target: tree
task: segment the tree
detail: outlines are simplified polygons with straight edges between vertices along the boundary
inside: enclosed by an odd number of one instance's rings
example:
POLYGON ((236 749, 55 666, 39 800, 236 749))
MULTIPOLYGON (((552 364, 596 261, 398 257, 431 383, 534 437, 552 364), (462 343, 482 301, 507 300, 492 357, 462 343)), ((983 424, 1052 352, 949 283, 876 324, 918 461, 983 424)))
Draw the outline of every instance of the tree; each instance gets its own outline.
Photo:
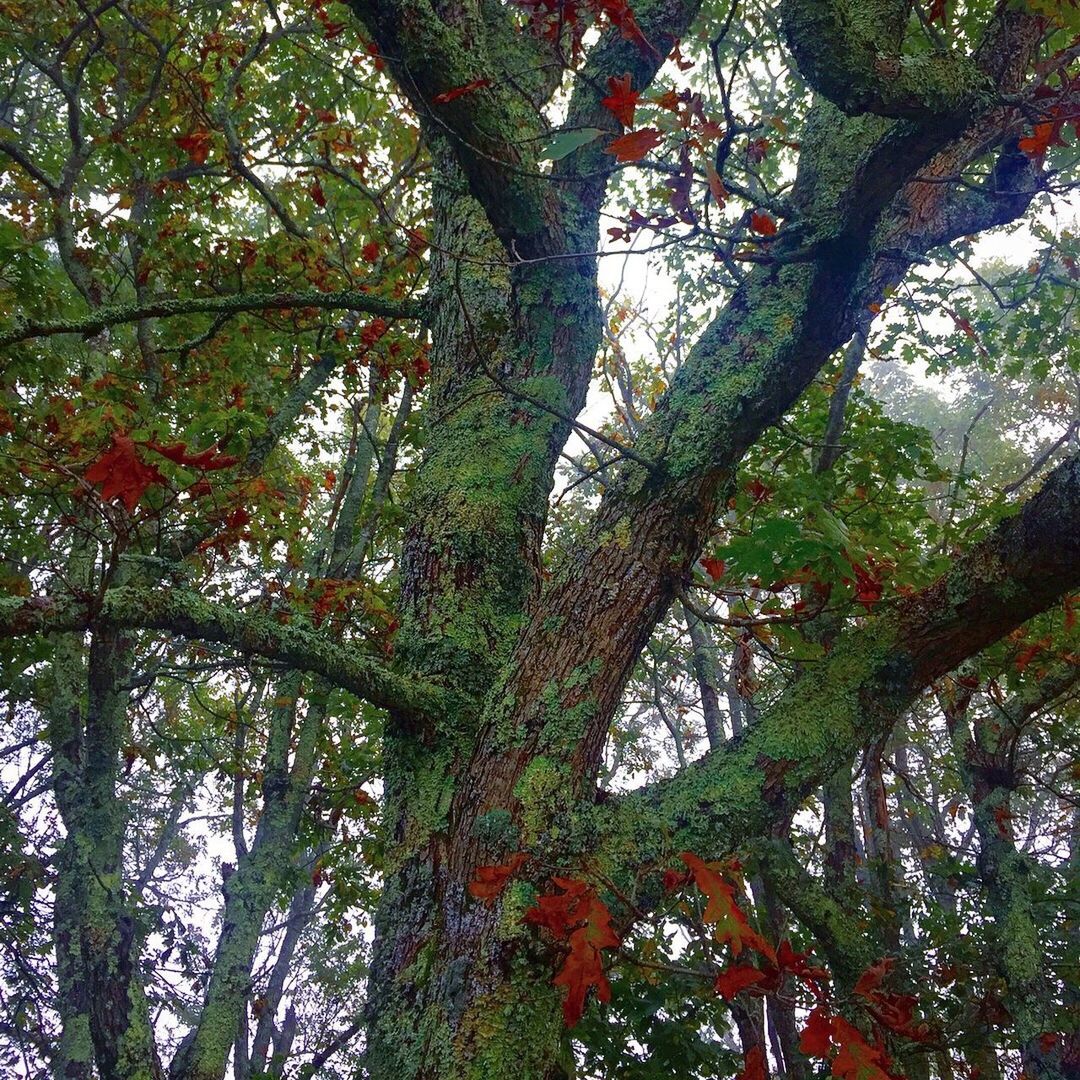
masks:
POLYGON ((1057 917, 1076 898, 1075 612, 1068 597, 1080 581, 1080 476, 1072 322, 1076 242, 1038 215, 1071 189, 1077 13, 1069 2, 784 0, 780 5, 608 0, 218 4, 139 0, 36 4, 4 3, 4 329, 2 637, 7 708, 5 1047, 26 1075, 207 1080, 356 1069, 372 1078, 720 1075, 807 1077, 818 1060, 837 1077, 1077 1074, 1076 927, 1057 917), (977 369, 1039 417, 1025 434, 995 412, 996 439, 976 446, 1003 479, 973 469, 968 428, 951 463, 857 385, 867 354, 931 355, 935 370, 977 369), (663 251, 679 293, 654 321, 599 285, 600 254, 642 243, 663 251), (1033 267, 977 267, 970 238, 1029 216, 1033 267), (617 413, 598 428, 579 420, 593 385, 611 390, 617 413), (904 304, 946 320, 922 335, 903 322, 904 304), (647 761, 660 722, 671 766, 647 761), (352 921, 373 916, 371 952, 352 921))

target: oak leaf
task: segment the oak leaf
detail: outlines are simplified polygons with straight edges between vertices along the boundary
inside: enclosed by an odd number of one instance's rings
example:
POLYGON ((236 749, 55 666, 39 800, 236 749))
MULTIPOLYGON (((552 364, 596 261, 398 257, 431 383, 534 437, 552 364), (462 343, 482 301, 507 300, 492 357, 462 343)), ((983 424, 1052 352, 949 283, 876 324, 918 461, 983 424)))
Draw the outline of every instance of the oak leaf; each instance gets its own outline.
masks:
POLYGON ((518 871, 528 857, 524 852, 516 852, 506 863, 478 867, 473 880, 468 883, 468 892, 475 898, 481 900, 489 906, 500 896, 511 877, 518 871))
POLYGON ((859 1030, 842 1018, 837 1017, 832 1020, 832 1036, 840 1051, 832 1062, 832 1074, 839 1080, 893 1080, 888 1071, 888 1059, 881 1049, 868 1044, 859 1030))
POLYGON ((208 130, 200 128, 174 139, 178 146, 188 154, 194 164, 201 165, 205 163, 208 157, 211 144, 211 134, 208 130))
POLYGON ((134 441, 127 434, 112 434, 110 448, 85 470, 84 477, 90 484, 101 485, 101 499, 107 502, 117 498, 122 501, 129 513, 133 512, 140 498, 152 484, 165 484, 165 478, 155 466, 146 464, 139 458, 134 441))
POLYGON ((777 234, 778 228, 776 221, 768 214, 761 212, 755 212, 751 214, 750 223, 750 227, 752 231, 763 236, 772 236, 777 234))
POLYGON ((151 440, 143 444, 149 449, 181 466, 206 471, 220 470, 239 464, 240 458, 221 453, 215 445, 196 453, 189 452, 185 443, 161 444, 151 440))
POLYGON ((726 1001, 731 1001, 738 993, 764 981, 766 977, 764 973, 756 967, 741 964, 730 966, 722 971, 716 978, 713 989, 726 1001))
POLYGON ((613 76, 608 79, 609 95, 602 99, 601 104, 616 117, 623 126, 627 128, 632 127, 637 102, 639 98, 639 93, 631 89, 632 78, 629 73, 622 76, 613 76))
POLYGON ((767 1071, 765 1065, 764 1050, 759 1046, 754 1046, 744 1055, 744 1067, 737 1076, 735 1080, 767 1080, 767 1071))
POLYGON ((696 885, 708 900, 703 917, 705 923, 715 926, 715 936, 718 941, 730 944, 733 956, 738 957, 745 948, 752 949, 772 962, 776 963, 776 952, 770 943, 751 927, 746 916, 739 907, 735 899, 735 887, 724 880, 720 871, 713 865, 707 864, 697 856, 689 852, 683 852, 679 856, 693 875, 696 885))
POLYGON ((615 156, 618 162, 633 162, 640 161, 647 153, 661 142, 662 138, 661 132, 657 129, 649 127, 628 133, 614 140, 606 147, 604 152, 615 156))
POLYGON ((813 1009, 810 1013, 800 1038, 799 1047, 800 1052, 811 1057, 826 1057, 830 1054, 831 1045, 832 1023, 827 1013, 820 1006, 813 1009))
POLYGON ((603 971, 601 949, 618 947, 621 943, 611 927, 611 915, 605 904, 586 882, 554 876, 551 881, 561 890, 561 895, 540 896, 536 906, 525 912, 526 923, 547 928, 557 939, 569 942, 569 951, 559 971, 552 981, 554 985, 567 987, 567 995, 563 1007, 565 1024, 572 1028, 580 1020, 589 988, 595 989, 597 997, 602 1002, 610 1001, 610 985, 603 971))
POLYGON ((491 86, 491 80, 486 78, 480 78, 436 95, 432 99, 433 104, 445 104, 485 87, 491 86))

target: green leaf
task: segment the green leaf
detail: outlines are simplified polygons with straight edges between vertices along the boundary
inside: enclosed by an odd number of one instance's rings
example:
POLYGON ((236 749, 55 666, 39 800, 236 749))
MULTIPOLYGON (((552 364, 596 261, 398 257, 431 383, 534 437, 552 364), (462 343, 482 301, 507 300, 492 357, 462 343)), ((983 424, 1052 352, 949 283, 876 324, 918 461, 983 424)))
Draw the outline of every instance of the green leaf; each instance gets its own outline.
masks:
POLYGON ((543 161, 547 160, 554 161, 560 160, 581 147, 595 140, 605 133, 601 129, 593 128, 584 128, 580 129, 559 132, 548 141, 538 155, 538 160, 543 161))

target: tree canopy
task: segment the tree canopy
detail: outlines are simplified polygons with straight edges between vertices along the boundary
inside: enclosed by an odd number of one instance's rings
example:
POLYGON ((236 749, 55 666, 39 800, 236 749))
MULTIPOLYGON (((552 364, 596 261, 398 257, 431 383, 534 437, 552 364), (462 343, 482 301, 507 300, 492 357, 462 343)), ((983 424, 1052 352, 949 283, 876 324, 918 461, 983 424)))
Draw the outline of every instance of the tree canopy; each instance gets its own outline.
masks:
POLYGON ((1080 239, 1073 192, 1080 178, 1080 7, 1064 0, 0 0, 0 1072, 33 1080, 346 1080, 658 1080, 663 1077, 810 1080, 1076 1080, 1080 1075, 1080 336, 1080 239))

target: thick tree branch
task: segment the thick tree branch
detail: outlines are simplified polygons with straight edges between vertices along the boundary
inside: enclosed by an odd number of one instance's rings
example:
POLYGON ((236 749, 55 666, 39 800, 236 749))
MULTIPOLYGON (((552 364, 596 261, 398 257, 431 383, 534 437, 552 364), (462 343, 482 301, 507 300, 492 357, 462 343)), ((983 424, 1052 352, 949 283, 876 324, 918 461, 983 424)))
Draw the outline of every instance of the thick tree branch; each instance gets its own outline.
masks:
POLYGON ((1080 457, 1075 457, 1052 472, 1040 492, 953 565, 937 582, 859 627, 839 636, 831 653, 791 687, 745 736, 671 778, 629 795, 598 811, 611 827, 636 831, 647 861, 663 862, 671 852, 687 848, 712 855, 737 848, 746 838, 766 835, 775 822, 787 819, 812 791, 874 739, 882 736, 931 682, 1059 600, 1080 583, 1080 457))
POLYGON ((970 58, 942 50, 904 54, 903 41, 909 5, 901 0, 786 0, 781 5, 781 19, 787 42, 802 74, 813 88, 850 114, 872 113, 893 118, 937 122, 944 116, 961 111, 971 111, 990 102, 996 89, 992 81, 970 58))
POLYGON ((389 318, 419 318, 422 313, 422 302, 389 300, 360 291, 324 292, 317 290, 305 290, 300 292, 249 293, 226 296, 162 299, 143 304, 137 303, 96 308, 90 315, 46 322, 18 320, 10 329, 0 331, 0 348, 30 339, 65 334, 93 335, 110 326, 152 318, 163 318, 202 313, 230 314, 239 312, 314 308, 328 310, 344 309, 389 318))
POLYGON ((0 638, 116 627, 165 631, 195 640, 221 643, 241 653, 287 664, 290 668, 309 671, 375 705, 415 715, 447 707, 446 693, 428 681, 401 677, 358 651, 331 641, 308 624, 278 622, 272 615, 247 613, 227 604, 210 602, 191 590, 120 587, 108 590, 100 600, 83 601, 12 597, 0 598, 0 638))

